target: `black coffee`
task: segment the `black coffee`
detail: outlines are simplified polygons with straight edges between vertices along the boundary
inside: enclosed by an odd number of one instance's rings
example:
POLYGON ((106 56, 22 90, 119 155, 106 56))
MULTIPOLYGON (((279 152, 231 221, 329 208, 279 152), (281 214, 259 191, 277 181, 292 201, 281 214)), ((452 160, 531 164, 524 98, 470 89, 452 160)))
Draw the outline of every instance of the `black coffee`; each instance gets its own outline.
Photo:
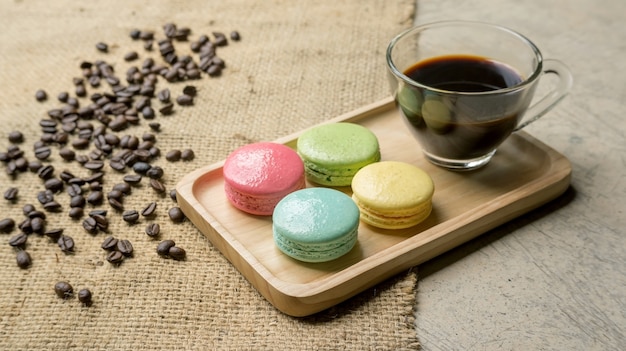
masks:
POLYGON ((510 135, 530 101, 528 90, 524 93, 496 94, 478 97, 475 93, 482 93, 512 87, 520 84, 523 80, 519 73, 509 66, 499 62, 480 57, 460 55, 451 55, 432 58, 417 63, 405 70, 404 74, 413 80, 431 89, 429 90, 405 86, 398 94, 397 98, 402 112, 420 141, 425 151, 437 156, 454 160, 465 160, 483 156, 493 150, 510 135), (442 91, 439 95, 430 91, 442 91))

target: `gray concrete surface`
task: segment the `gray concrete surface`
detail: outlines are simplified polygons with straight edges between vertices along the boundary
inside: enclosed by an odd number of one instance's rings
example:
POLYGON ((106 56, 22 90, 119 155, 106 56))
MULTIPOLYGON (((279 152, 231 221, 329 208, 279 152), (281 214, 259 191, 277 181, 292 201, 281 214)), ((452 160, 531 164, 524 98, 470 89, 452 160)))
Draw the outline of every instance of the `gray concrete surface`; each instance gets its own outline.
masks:
POLYGON ((626 350, 626 37, 626 0, 525 0, 436 0, 417 0, 417 24, 446 19, 480 20, 505 25, 526 35, 540 47, 545 57, 560 59, 570 67, 575 77, 575 84, 569 96, 542 119, 526 128, 528 132, 568 157, 573 167, 572 186, 562 197, 543 207, 514 220, 420 266, 416 329, 424 350, 626 350))

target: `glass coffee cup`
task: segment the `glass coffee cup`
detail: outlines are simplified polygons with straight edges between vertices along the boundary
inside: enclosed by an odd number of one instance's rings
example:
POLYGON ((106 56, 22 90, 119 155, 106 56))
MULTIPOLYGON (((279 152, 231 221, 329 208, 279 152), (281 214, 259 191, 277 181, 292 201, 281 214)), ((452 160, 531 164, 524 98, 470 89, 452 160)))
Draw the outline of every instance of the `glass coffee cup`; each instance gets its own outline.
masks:
POLYGON ((551 109, 568 93, 573 81, 572 75, 566 66, 557 60, 544 60, 540 51, 529 39, 514 31, 500 26, 479 22, 457 21, 444 21, 414 27, 397 35, 389 44, 386 55, 392 93, 401 114, 408 128, 418 141, 426 158, 432 163, 450 170, 472 170, 487 164, 495 153, 498 146, 513 133, 539 118, 551 109), (534 102, 533 98, 540 78, 547 74, 556 75, 557 81, 540 100, 534 102))

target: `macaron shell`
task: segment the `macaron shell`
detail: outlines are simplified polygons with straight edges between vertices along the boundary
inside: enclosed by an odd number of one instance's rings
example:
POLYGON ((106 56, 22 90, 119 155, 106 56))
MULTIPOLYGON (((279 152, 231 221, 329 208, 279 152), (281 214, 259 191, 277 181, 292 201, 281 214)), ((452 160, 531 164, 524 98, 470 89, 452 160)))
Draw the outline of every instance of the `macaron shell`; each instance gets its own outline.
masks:
POLYGON ((360 125, 349 123, 334 123, 319 126, 305 132, 298 138, 297 149, 304 162, 307 176, 311 181, 324 185, 339 186, 350 185, 353 176, 360 169, 369 164, 380 160, 380 151, 377 137, 368 129, 360 125))
POLYGON ((282 144, 265 142, 246 145, 232 152, 226 160, 223 167, 224 187, 227 198, 238 209, 256 215, 271 215, 276 204, 287 194, 305 187, 304 168, 302 160, 294 150, 282 144))
POLYGON ((376 227, 391 229, 397 229, 411 227, 421 222, 429 216, 432 210, 432 198, 434 191, 434 185, 430 176, 422 170, 410 164, 396 161, 384 161, 366 166, 357 173, 352 181, 353 199, 361 211, 361 220, 376 227))
POLYGON ((280 201, 273 214, 273 227, 274 239, 278 248, 286 254, 299 260, 311 262, 320 262, 334 259, 350 251, 356 242, 359 222, 359 209, 349 196, 334 189, 322 188, 308 188, 291 193, 280 201))

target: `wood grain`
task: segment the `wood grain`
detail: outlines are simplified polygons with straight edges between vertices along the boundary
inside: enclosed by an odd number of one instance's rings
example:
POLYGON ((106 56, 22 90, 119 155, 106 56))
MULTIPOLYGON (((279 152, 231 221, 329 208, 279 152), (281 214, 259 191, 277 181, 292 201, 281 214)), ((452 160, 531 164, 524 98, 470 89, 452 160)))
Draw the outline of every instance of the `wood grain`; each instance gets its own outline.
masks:
MULTIPOLYGON (((401 271, 438 255, 488 230, 536 207, 558 196, 568 187, 571 168, 568 160, 545 145, 524 133, 515 134, 503 144, 490 164, 478 171, 462 173, 450 172, 432 165, 424 159, 417 143, 404 129, 404 125, 390 98, 329 121, 343 121, 361 124, 375 133, 380 141, 382 160, 396 160, 414 164, 428 172, 433 178, 436 190, 433 199, 433 212, 427 220, 414 227, 398 230, 382 230, 361 223, 358 242, 353 250, 341 258, 325 263, 302 263, 282 254, 273 243, 271 217, 253 216, 235 209, 226 200, 223 189, 222 162, 199 169, 184 177, 177 186, 179 204, 187 216, 258 290, 267 299, 280 310, 294 316, 308 315, 332 306, 401 271)), ((277 140, 294 148, 299 133, 277 140)), ((342 191, 350 194, 350 188, 344 187, 342 191)))

